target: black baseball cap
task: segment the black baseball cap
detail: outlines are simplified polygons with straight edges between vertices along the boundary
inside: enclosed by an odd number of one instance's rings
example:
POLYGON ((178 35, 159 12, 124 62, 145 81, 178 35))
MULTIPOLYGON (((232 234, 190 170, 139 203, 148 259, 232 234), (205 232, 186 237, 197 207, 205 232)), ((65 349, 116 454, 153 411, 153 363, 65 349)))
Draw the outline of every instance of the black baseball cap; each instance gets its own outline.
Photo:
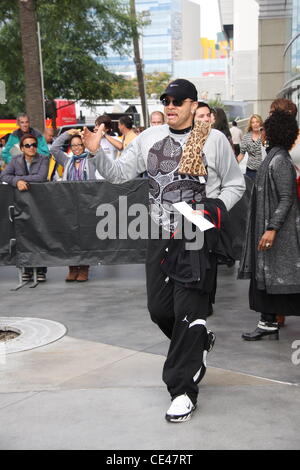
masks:
POLYGON ((183 100, 189 98, 197 102, 198 98, 197 90, 194 84, 189 81, 185 79, 177 79, 169 83, 164 93, 160 96, 160 100, 163 100, 167 96, 171 96, 175 98, 183 100))

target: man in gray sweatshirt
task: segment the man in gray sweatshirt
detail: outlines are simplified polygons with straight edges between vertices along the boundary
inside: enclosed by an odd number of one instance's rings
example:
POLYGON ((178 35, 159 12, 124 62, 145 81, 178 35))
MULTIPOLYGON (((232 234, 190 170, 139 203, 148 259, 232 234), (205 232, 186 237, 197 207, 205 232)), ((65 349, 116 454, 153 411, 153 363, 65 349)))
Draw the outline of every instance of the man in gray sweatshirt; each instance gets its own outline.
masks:
POLYGON ((148 254, 146 264, 148 307, 152 319, 170 340, 170 347, 163 371, 163 378, 171 395, 172 403, 165 416, 168 422, 184 422, 190 418, 197 405, 198 384, 206 372, 206 354, 213 347, 214 334, 206 329, 206 319, 209 309, 209 293, 204 289, 198 289, 167 279, 161 266, 169 241, 162 235, 165 230, 174 235, 176 228, 173 204, 179 202, 200 203, 204 197, 221 200, 221 204, 229 211, 243 195, 245 188, 244 178, 235 159, 231 146, 225 136, 219 131, 211 129, 203 149, 207 172, 206 176, 194 176, 178 173, 179 162, 193 126, 193 118, 198 105, 196 87, 190 82, 180 78, 170 83, 161 98, 164 109, 167 124, 148 128, 130 144, 119 159, 113 161, 107 158, 99 147, 100 131, 94 135, 85 130, 85 145, 96 155, 98 171, 111 183, 123 183, 147 171, 149 179, 150 195, 149 199, 151 218, 159 226, 160 240, 148 240, 148 254))

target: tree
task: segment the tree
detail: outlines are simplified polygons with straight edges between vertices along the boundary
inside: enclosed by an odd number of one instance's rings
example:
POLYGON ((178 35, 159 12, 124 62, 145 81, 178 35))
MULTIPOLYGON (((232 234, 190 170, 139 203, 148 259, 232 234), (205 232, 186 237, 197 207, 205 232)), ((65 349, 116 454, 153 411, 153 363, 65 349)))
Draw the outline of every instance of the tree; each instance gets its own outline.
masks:
POLYGON ((136 23, 136 17, 135 0, 130 0, 130 8, 131 16, 133 20, 132 26, 132 30, 134 53, 134 60, 136 68, 137 79, 142 108, 144 126, 148 127, 149 118, 148 113, 146 99, 146 94, 144 78, 143 64, 140 55, 139 42, 139 38, 138 31, 136 23))
POLYGON ((218 96, 217 98, 213 100, 214 99, 209 100, 208 103, 211 108, 218 108, 216 107, 220 108, 225 109, 225 105, 224 104, 218 96))
POLYGON ((139 92, 137 79, 125 79, 121 77, 120 77, 118 82, 112 85, 112 98, 114 99, 118 99, 122 98, 127 99, 138 99, 139 97, 139 92))
POLYGON ((171 75, 165 72, 155 72, 151 74, 146 74, 145 78, 146 80, 146 88, 148 96, 150 97, 155 94, 158 98, 161 95, 166 88, 168 84, 171 80, 171 75))
MULTIPOLYGON (((148 99, 155 95, 158 99, 167 86, 171 79, 171 75, 167 73, 161 72, 153 72, 155 73, 145 75, 146 91, 148 99)), ((132 79, 125 79, 120 77, 118 83, 112 87, 112 96, 116 99, 121 98, 134 99, 139 97, 138 83, 136 78, 132 79)))
MULTIPOLYGON (((112 99, 112 85, 119 82, 119 78, 107 70, 103 64, 109 48, 121 54, 128 52, 132 39, 132 20, 129 10, 123 2, 118 0, 62 0, 36 0, 36 8, 37 18, 40 24, 44 74, 45 97, 50 101, 60 97, 72 100, 84 100, 88 103, 101 99, 112 99)), ((6 52, 0 63, 0 79, 6 82, 7 92, 7 105, 0 105, 0 114, 15 114, 24 109, 24 68, 22 62, 20 27, 18 15, 18 2, 9 0, 1 0, 0 37, 0 49, 6 52)))
POLYGON ((25 88, 25 105, 26 111, 30 117, 32 126, 44 130, 44 117, 43 94, 41 76, 41 72, 39 46, 37 31, 37 24, 35 6, 35 0, 19 0, 20 26, 24 68, 25 88))

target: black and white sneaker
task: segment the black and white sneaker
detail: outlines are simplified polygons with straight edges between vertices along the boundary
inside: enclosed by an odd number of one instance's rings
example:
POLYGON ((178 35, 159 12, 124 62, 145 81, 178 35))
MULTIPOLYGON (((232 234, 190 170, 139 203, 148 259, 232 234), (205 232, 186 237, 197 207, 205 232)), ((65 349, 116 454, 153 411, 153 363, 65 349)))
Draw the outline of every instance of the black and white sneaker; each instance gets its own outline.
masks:
POLYGON ((216 339, 216 335, 210 330, 207 330, 208 335, 207 340, 207 345, 205 349, 209 352, 212 350, 216 339))
POLYGON ((196 408, 196 405, 193 404, 189 397, 185 394, 184 394, 177 397, 173 400, 171 405, 168 410, 165 417, 167 421, 172 422, 183 422, 188 421, 191 417, 193 412, 196 408))

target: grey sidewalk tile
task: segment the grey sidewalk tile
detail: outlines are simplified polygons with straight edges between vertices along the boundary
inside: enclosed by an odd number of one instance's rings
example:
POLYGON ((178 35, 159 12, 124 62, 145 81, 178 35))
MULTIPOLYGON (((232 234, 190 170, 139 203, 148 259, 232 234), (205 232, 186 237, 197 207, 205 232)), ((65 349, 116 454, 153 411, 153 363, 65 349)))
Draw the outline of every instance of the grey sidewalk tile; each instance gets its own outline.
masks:
POLYGON ((169 404, 167 393, 162 387, 140 388, 110 388, 98 390, 87 390, 43 392, 22 403, 0 411, 1 422, 5 422, 5 430, 1 431, 0 448, 14 449, 175 449, 299 449, 299 418, 295 418, 295 412, 300 406, 300 396, 294 387, 276 385, 263 387, 249 386, 219 387, 203 386, 199 398, 199 406, 191 421, 180 425, 167 423, 164 419, 164 413, 169 404))
POLYGON ((198 408, 191 422, 179 425, 166 423, 163 416, 171 401, 161 378, 164 355, 167 351, 168 342, 150 319, 147 311, 144 266, 114 266, 91 269, 91 280, 86 284, 69 286, 64 281, 66 268, 49 268, 46 284, 14 293, 8 290, 16 284, 16 272, 11 268, 0 267, 0 316, 25 316, 46 318, 60 322, 68 328, 68 335, 55 343, 30 351, 9 355, 0 365, 0 449, 175 449, 299 449, 299 424, 300 386, 279 384, 263 378, 299 384, 300 366, 293 364, 291 358, 293 341, 300 338, 300 317, 290 317, 280 333, 280 341, 265 341, 248 343, 241 340, 240 333, 254 328, 258 316, 248 309, 248 282, 236 281, 236 269, 219 268, 217 299, 213 316, 208 319, 208 325, 216 332, 217 340, 214 348, 208 357, 208 371, 200 387, 198 408))

